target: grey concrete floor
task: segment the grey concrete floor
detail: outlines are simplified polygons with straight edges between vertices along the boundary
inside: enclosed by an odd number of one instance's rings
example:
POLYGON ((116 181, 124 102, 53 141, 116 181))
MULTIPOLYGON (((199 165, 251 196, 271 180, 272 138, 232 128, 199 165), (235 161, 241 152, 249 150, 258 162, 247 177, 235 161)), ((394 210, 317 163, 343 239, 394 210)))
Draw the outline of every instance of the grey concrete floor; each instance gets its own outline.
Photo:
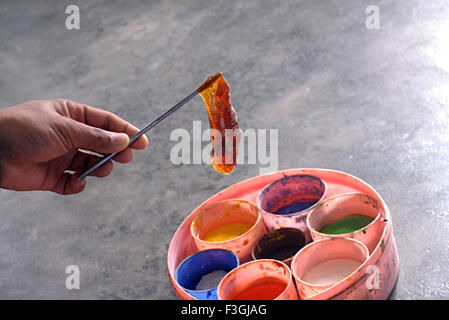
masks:
MULTIPOLYGON (((221 70, 231 86, 232 98, 242 128, 279 129, 279 169, 309 167, 337 169, 357 176, 375 187, 391 208, 401 264, 399 280, 391 299, 449 299, 449 3, 445 1, 350 1, 346 0, 262 1, 21 1, 13 0, 0 2, 0 108, 28 100, 63 97, 110 110, 141 127, 179 100, 208 75, 221 70), (81 29, 69 31, 65 28, 65 7, 76 3, 81 9, 81 29), (380 8, 380 30, 370 30, 365 27, 366 7, 374 4, 380 8)), ((170 239, 185 216, 204 200, 231 184, 259 174, 259 164, 240 165, 230 177, 217 173, 208 165, 174 165, 170 160, 170 133, 178 127, 192 131, 192 120, 201 120, 204 128, 209 125, 202 100, 198 97, 151 132, 149 149, 135 153, 135 162, 119 166, 105 179, 90 179, 84 193, 66 197, 44 192, 17 192, 0 190, 0 298, 23 299, 175 299, 167 276, 166 255, 170 239), (65 267, 76 264, 81 270, 81 289, 67 291, 65 267)))

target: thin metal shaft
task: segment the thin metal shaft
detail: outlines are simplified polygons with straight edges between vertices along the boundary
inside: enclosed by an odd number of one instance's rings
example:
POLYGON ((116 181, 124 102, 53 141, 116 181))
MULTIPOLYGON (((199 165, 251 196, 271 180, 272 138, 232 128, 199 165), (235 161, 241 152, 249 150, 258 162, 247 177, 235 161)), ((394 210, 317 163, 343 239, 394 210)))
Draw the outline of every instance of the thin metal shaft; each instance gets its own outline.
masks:
MULTIPOLYGON (((163 120, 176 111, 187 102, 193 98, 199 91, 195 90, 182 100, 168 110, 156 119, 130 138, 129 147, 133 143, 140 137, 158 124, 163 120)), ((117 155, 119 152, 108 154, 104 155, 104 158, 103 158, 88 169, 79 176, 78 179, 83 179, 91 173, 103 165, 117 155)))

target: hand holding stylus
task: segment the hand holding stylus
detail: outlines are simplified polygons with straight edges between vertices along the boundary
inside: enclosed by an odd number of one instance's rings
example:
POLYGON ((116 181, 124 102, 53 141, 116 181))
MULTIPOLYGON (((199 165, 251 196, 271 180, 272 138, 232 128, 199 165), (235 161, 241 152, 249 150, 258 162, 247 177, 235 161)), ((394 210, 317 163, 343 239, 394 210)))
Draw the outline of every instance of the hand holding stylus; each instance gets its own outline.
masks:
MULTIPOLYGON (((122 163, 129 163, 133 157, 132 149, 145 149, 148 144, 147 138, 143 134, 129 146, 131 136, 135 135, 139 130, 131 124, 114 114, 104 110, 67 100, 66 99, 32 101, 12 107, 0 110, 0 187, 13 190, 47 190, 66 195, 78 193, 85 189, 86 179, 78 179, 79 174, 100 160, 100 157, 86 153, 78 149, 85 149, 105 154, 118 153, 112 160, 122 163)), ((113 169, 113 164, 111 160, 89 174, 98 177, 106 177, 113 169)))

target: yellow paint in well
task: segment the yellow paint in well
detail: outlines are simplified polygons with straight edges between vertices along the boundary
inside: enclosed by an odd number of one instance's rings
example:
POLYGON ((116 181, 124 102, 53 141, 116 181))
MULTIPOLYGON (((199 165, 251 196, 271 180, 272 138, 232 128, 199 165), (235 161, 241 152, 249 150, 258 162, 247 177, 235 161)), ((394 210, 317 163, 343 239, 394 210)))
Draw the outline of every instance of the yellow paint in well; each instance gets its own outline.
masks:
POLYGON ((201 221, 202 215, 203 214, 199 214, 194 220, 192 224, 192 225, 196 227, 201 228, 202 225, 200 219, 201 221))
POLYGON ((253 225, 242 223, 229 223, 216 228, 205 235, 202 240, 210 242, 218 242, 230 240, 239 236, 248 231, 253 225))

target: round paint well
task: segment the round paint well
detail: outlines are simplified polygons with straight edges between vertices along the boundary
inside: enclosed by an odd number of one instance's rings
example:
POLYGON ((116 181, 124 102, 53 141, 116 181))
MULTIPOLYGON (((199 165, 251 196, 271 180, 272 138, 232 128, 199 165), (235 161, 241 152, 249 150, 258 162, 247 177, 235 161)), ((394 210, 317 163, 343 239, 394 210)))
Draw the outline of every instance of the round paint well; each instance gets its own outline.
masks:
POLYGON ((359 241, 348 238, 329 238, 312 242, 299 251, 294 257, 291 264, 291 269, 295 278, 300 297, 305 299, 344 281, 349 285, 357 280, 364 274, 359 272, 369 256, 369 252, 366 246, 359 241))
POLYGON ((344 193, 328 198, 313 209, 307 218, 307 225, 310 230, 313 240, 335 237, 336 238, 353 238, 360 241, 366 245, 371 253, 381 239, 385 224, 385 219, 382 219, 382 210, 381 206, 377 200, 369 195, 358 193, 344 193), (335 226, 339 223, 342 230, 354 228, 351 232, 336 234, 330 234, 322 231, 325 227, 335 226), (357 215, 367 217, 371 221, 360 228, 355 228, 355 223, 349 220, 357 215))
POLYGON ((182 288, 193 297, 200 300, 217 300, 217 287, 220 279, 217 278, 214 274, 219 276, 230 271, 239 265, 239 260, 237 256, 229 250, 221 249, 210 249, 195 253, 185 259, 177 268, 175 272, 175 279, 182 288), (197 289, 198 284, 202 285, 202 289, 197 289), (207 288, 207 282, 210 282, 210 288, 207 288), (207 281, 204 281, 206 276, 207 281))
POLYGON ((305 246, 306 242, 304 234, 301 230, 294 228, 281 228, 272 231, 264 235, 253 248, 252 255, 253 259, 257 260, 262 259, 271 259, 278 260, 290 265, 292 258, 299 250, 305 246))
POLYGON ((284 175, 283 178, 276 180, 262 189, 257 198, 257 204, 261 211, 265 223, 269 231, 285 227, 291 227, 299 229, 305 233, 307 242, 311 239, 306 226, 305 218, 310 211, 324 198, 326 191, 326 185, 323 180, 315 176, 303 174, 295 175, 284 175))
POLYGON ((288 266, 282 262, 270 259, 265 259, 261 260, 256 260, 243 264, 229 272, 221 281, 218 287, 217 296, 219 300, 294 300, 298 298, 291 272, 288 266))
POLYGON ((241 262, 245 262, 251 260, 251 251, 254 245, 261 236, 265 233, 265 229, 263 221, 259 211, 256 205, 250 201, 235 199, 227 199, 201 208, 193 221, 192 221, 190 230, 196 246, 199 250, 203 250, 213 248, 221 248, 230 250, 238 256, 241 262), (211 241, 207 240, 209 235, 215 233, 211 241), (222 234, 216 233, 221 230, 222 234), (234 226, 236 230, 232 230, 234 226), (240 226, 248 226, 243 228, 240 226))

